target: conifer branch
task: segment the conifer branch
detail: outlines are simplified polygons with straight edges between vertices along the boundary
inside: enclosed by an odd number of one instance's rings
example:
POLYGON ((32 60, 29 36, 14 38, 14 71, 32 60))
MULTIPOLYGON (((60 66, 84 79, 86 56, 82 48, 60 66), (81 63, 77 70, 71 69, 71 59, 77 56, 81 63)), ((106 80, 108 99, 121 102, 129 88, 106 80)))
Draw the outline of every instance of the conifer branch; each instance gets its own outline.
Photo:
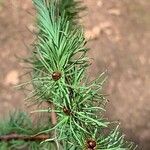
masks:
MULTIPOLYGON (((102 88, 106 78, 103 72, 98 78, 91 82, 88 81, 86 75, 86 71, 89 64, 89 60, 86 56, 88 49, 86 46, 86 42, 83 30, 81 26, 77 24, 77 20, 79 17, 79 13, 82 8, 80 1, 76 0, 33 0, 37 13, 37 28, 36 39, 33 45, 32 57, 28 59, 33 68, 31 81, 24 84, 23 85, 33 84, 33 91, 29 93, 27 99, 31 100, 40 105, 43 101, 49 104, 49 109, 41 109, 33 111, 35 113, 48 113, 48 121, 51 117, 51 122, 47 121, 45 125, 42 121, 42 126, 38 125, 34 130, 34 124, 29 120, 27 116, 21 113, 17 117, 11 116, 10 120, 0 126, 0 148, 5 146, 5 142, 13 140, 19 141, 20 140, 27 141, 30 150, 44 149, 49 150, 61 147, 62 150, 134 150, 135 146, 130 142, 126 142, 123 135, 120 134, 118 125, 112 131, 111 122, 104 118, 103 113, 105 109, 106 98, 102 92, 102 88), (50 147, 52 143, 47 141, 54 141, 56 146, 55 148, 50 147), (48 136, 52 133, 52 139, 48 136), (39 141, 43 143, 42 148, 39 141), (108 132, 104 132, 107 128, 108 132), (31 142, 33 141, 37 141, 39 142, 31 142)), ((16 143, 11 143, 15 148, 17 147, 16 143)), ((10 146, 7 143, 7 147, 3 148, 5 150, 10 146)))

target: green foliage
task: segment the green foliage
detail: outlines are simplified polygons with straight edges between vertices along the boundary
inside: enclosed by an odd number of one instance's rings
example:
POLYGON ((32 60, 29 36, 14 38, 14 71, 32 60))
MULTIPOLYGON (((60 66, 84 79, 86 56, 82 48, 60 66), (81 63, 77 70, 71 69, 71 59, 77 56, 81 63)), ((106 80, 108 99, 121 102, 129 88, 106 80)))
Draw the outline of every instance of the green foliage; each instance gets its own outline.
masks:
POLYGON ((76 0, 77 1, 73 0, 60 0, 59 5, 59 12, 61 12, 61 15, 65 10, 65 13, 69 21, 75 22, 78 21, 79 17, 80 17, 79 12, 84 11, 86 8, 82 5, 82 1, 76 0))
MULTIPOLYGON (((30 136, 30 135, 34 135, 41 131, 48 129, 50 125, 48 124, 50 123, 39 123, 38 125, 34 125, 29 117, 26 113, 22 112, 16 112, 14 113, 9 115, 9 118, 6 118, 8 119, 0 123, 0 137, 4 135, 14 134, 30 136)), ((31 141, 15 140, 10 140, 12 141, 4 142, 0 142, 0 150, 21 150, 25 149, 32 150, 48 150, 56 147, 54 143, 52 142, 51 142, 40 144, 40 142, 31 141)))
MULTIPOLYGON (((36 6, 38 12, 37 19, 37 24, 39 31, 37 35, 37 40, 34 45, 33 56, 29 59, 33 67, 33 71, 32 82, 35 87, 35 91, 33 93, 33 97, 39 95, 39 97, 35 100, 39 100, 40 98, 49 99, 53 96, 51 92, 56 92, 59 85, 66 87, 66 80, 69 82, 72 81, 71 77, 75 73, 74 70, 76 70, 76 73, 80 72, 81 77, 86 67, 88 66, 87 59, 85 56, 87 49, 85 46, 86 41, 85 40, 83 32, 79 26, 72 28, 70 23, 64 12, 62 16, 56 15, 54 14, 59 14, 56 6, 57 6, 55 2, 51 2, 51 5, 45 5, 44 1, 39 0, 35 0, 34 2, 36 6), (55 82, 52 78, 52 73, 56 71, 61 72, 62 76, 61 80, 55 82)), ((72 85, 68 83, 67 84, 72 85)))
POLYGON ((37 39, 33 45, 32 57, 27 60, 32 66, 32 77, 31 81, 22 84, 21 86, 25 86, 32 83, 34 90, 28 95, 27 99, 31 100, 38 103, 47 102, 52 103, 56 108, 40 109, 32 112, 41 113, 41 112, 50 113, 55 112, 57 116, 57 123, 53 126, 47 121, 45 127, 41 126, 35 127, 31 122, 26 115, 22 114, 16 117, 12 117, 9 122, 2 125, 1 135, 5 135, 15 131, 19 134, 33 135, 34 134, 39 135, 44 133, 48 134, 53 133, 52 136, 41 144, 37 142, 11 141, 9 143, 1 142, 2 148, 14 146, 16 148, 24 145, 31 150, 41 149, 46 150, 52 149, 65 150, 134 150, 135 148, 132 143, 129 143, 125 141, 123 136, 119 133, 118 127, 111 131, 110 125, 113 124, 103 117, 103 113, 105 110, 105 105, 107 101, 102 92, 102 88, 106 78, 105 73, 102 73, 96 80, 89 82, 86 76, 86 71, 89 64, 88 59, 86 56, 87 50, 83 30, 80 26, 75 23, 79 16, 78 13, 82 8, 79 1, 71 0, 53 0, 49 1, 45 0, 33 0, 35 6, 37 11, 37 25, 38 31, 36 34, 37 39), (92 149, 88 144, 88 140, 96 142, 92 149), (107 128, 109 132, 104 133, 107 128), (56 146, 56 148, 52 147, 50 146, 56 146))

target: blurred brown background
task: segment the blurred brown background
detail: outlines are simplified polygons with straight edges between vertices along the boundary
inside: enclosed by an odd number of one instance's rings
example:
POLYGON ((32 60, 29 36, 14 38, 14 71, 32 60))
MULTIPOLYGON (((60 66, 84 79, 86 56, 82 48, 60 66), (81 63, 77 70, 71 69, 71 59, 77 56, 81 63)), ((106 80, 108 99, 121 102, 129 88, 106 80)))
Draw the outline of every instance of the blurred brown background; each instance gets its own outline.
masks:
MULTIPOLYGON (((82 22, 85 26, 86 32, 86 37, 90 40, 88 45, 91 49, 88 56, 93 58, 91 67, 89 70, 89 74, 91 79, 95 77, 103 71, 108 70, 109 79, 108 79, 105 92, 109 94, 109 98, 110 102, 107 107, 107 115, 110 120, 120 120, 122 129, 125 133, 128 139, 130 139, 139 145, 139 150, 150 150, 150 66, 150 43, 149 45, 150 37, 150 0, 83 0, 88 9, 87 14, 83 17, 82 22)), ((22 57, 27 55, 26 46, 31 44, 33 40, 33 36, 28 29, 33 30, 34 28, 34 11, 32 5, 31 0, 0 0, 0 117, 4 117, 8 112, 17 108, 21 108, 25 109, 25 104, 23 100, 24 96, 21 91, 17 91, 12 87, 20 82, 20 75, 23 75, 24 70, 22 65, 15 56, 20 56, 22 57)))

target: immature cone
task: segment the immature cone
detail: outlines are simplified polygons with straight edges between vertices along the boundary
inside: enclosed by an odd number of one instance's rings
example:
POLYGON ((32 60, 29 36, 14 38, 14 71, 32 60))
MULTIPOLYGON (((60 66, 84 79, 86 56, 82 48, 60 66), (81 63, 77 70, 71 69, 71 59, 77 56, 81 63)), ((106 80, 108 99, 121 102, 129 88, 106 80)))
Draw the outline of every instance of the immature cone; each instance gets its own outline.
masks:
POLYGON ((87 142, 87 146, 88 150, 95 150, 96 145, 96 141, 92 140, 88 140, 87 142))
POLYGON ((71 114, 71 110, 65 107, 65 106, 63 107, 63 111, 66 115, 70 115, 71 114))
POLYGON ((56 71, 52 73, 52 78, 55 82, 56 81, 60 79, 62 75, 61 76, 61 72, 56 71))

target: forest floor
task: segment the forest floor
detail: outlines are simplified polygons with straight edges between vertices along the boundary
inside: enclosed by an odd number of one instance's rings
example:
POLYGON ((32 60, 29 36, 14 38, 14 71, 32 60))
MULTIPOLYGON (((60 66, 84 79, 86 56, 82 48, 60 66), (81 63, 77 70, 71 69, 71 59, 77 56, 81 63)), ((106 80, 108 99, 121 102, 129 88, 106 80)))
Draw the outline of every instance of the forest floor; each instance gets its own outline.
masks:
MULTIPOLYGON (((139 145, 139 150, 149 150, 150 148, 150 91, 150 46, 149 42, 150 38, 150 5, 149 0, 83 0, 87 7, 87 11, 84 16, 81 22, 84 24, 86 31, 86 36, 89 40, 88 45, 91 49, 88 54, 92 58, 92 65, 88 72, 92 80, 101 72, 107 70, 108 74, 108 80, 105 89, 105 93, 109 94, 108 98, 110 102, 107 107, 107 111, 106 116, 111 120, 119 120, 121 123, 121 127, 125 133, 128 139, 132 140, 139 145)), ((28 55, 27 46, 30 46, 34 38, 30 31, 34 30, 34 11, 31 0, 27 0, 23 2, 16 0, 0 0, 0 116, 3 117, 11 111, 17 109, 25 108, 25 102, 23 101, 24 95, 21 91, 17 91, 14 86, 20 83, 21 77, 24 71, 24 66, 17 57, 23 57, 28 55)))

